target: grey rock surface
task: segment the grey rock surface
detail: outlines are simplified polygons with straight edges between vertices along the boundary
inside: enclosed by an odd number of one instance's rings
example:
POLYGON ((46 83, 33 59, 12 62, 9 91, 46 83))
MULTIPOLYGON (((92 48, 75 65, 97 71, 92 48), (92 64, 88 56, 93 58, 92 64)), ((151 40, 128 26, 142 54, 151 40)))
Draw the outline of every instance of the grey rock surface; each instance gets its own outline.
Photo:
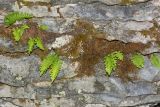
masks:
MULTIPOLYGON (((40 77, 39 70, 39 66, 41 61, 39 57, 35 55, 28 55, 17 57, 10 57, 1 52, 0 59, 0 107, 109 107, 122 107, 135 106, 152 107, 160 102, 160 70, 152 65, 147 57, 145 57, 145 63, 144 68, 140 69, 137 75, 139 79, 129 82, 123 82, 122 79, 114 75, 107 77, 105 72, 104 65, 102 61, 95 65, 95 74, 91 76, 76 77, 79 65, 78 61, 74 63, 65 57, 61 57, 63 64, 62 68, 56 80, 52 84, 48 73, 40 77)), ((151 43, 151 47, 142 52, 144 55, 155 52, 158 53, 160 52, 159 46, 153 42, 158 38, 152 37, 149 35, 144 35, 143 31, 153 32, 151 29, 155 27, 155 24, 160 25, 160 0, 133 0, 135 3, 122 3, 122 0, 46 0, 19 0, 19 3, 15 0, 0 0, 0 23, 3 24, 4 15, 11 11, 21 11, 31 13, 35 16, 33 20, 39 24, 43 24, 49 27, 48 31, 62 34, 52 44, 48 44, 48 49, 54 48, 57 46, 62 46, 70 42, 70 39, 75 35, 66 35, 62 33, 71 32, 77 19, 81 19, 86 20, 94 25, 95 28, 106 33, 105 39, 110 40, 118 40, 127 43, 133 42, 134 43, 142 43, 144 44, 151 43), (34 3, 30 6, 26 5, 22 1, 34 3), (48 11, 48 4, 51 11, 48 11), (43 5, 38 4, 40 1, 43 5)), ((12 54, 15 52, 24 52, 28 48, 20 45, 15 46, 12 41, 0 37, 0 48, 6 48, 8 53, 12 54)), ((158 25, 157 30, 159 33, 160 29, 158 25)))

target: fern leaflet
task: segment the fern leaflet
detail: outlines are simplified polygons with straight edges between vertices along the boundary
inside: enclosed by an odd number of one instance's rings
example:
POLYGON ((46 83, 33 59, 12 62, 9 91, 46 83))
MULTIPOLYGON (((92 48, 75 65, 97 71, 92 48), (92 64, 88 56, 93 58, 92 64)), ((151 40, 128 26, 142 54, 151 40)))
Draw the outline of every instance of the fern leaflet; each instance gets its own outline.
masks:
POLYGON ((20 21, 24 19, 28 19, 33 17, 33 15, 27 13, 19 12, 11 12, 13 13, 9 13, 9 14, 5 16, 4 20, 4 24, 8 26, 12 25, 13 24, 17 21, 20 21))
POLYGON ((123 53, 120 52, 120 51, 116 51, 112 53, 106 56, 105 56, 104 60, 105 64, 105 69, 108 75, 110 76, 112 72, 112 71, 116 69, 117 61, 118 60, 123 60, 123 53))
POLYGON ((32 52, 34 45, 34 39, 30 38, 29 37, 28 46, 28 53, 30 54, 32 52))
POLYGON ((49 69, 53 62, 56 58, 57 57, 56 54, 49 54, 48 56, 44 58, 40 66, 40 75, 43 75, 47 70, 48 69, 49 69))
POLYGON ((48 30, 48 26, 44 25, 41 25, 38 27, 42 30, 48 30))
POLYGON ((44 47, 42 41, 38 36, 36 39, 35 37, 35 42, 36 46, 42 50, 44 50, 44 47))
POLYGON ((25 25, 22 25, 19 29, 18 27, 13 29, 13 32, 12 33, 15 40, 15 41, 19 41, 23 34, 25 30, 29 28, 29 25, 28 27, 25 23, 25 25))
POLYGON ((156 68, 160 68, 160 57, 158 55, 154 54, 152 54, 151 57, 151 59, 150 59, 153 66, 158 67, 156 68))
POLYGON ((51 64, 50 76, 52 81, 54 81, 56 78, 60 70, 62 65, 62 61, 60 60, 58 56, 56 56, 56 57, 52 65, 51 64))
POLYGON ((137 53, 131 57, 131 60, 134 65, 138 68, 143 68, 144 66, 144 59, 143 55, 139 54, 141 53, 137 53))

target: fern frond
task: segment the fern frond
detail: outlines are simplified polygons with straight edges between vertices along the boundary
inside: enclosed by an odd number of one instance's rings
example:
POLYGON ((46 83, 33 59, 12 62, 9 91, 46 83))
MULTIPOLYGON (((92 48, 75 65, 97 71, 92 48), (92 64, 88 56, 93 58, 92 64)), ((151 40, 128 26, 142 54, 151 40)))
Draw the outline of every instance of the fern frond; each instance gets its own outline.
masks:
POLYGON ((44 58, 40 66, 40 75, 43 75, 49 68, 52 64, 53 62, 56 58, 57 57, 56 54, 49 54, 48 56, 44 58))
POLYGON ((33 49, 35 42, 34 44, 34 39, 30 38, 29 37, 28 46, 28 50, 27 48, 29 55, 33 50, 33 49))
POLYGON ((29 28, 29 26, 25 24, 23 25, 22 26, 18 28, 18 27, 13 29, 13 32, 12 33, 15 40, 15 41, 19 41, 23 34, 25 30, 29 28))
POLYGON ((38 27, 42 30, 48 30, 48 26, 44 25, 41 25, 38 27))
POLYGON ((50 76, 52 81, 54 81, 56 78, 60 70, 62 65, 62 61, 60 60, 58 56, 57 56, 52 65, 51 64, 50 76))
POLYGON ((152 54, 150 59, 153 66, 158 67, 156 68, 160 68, 160 57, 158 55, 154 54, 152 54))
POLYGON ((105 69, 108 75, 110 76, 112 72, 112 71, 116 69, 117 61, 119 60, 123 60, 123 53, 120 52, 120 51, 116 51, 112 53, 106 56, 105 55, 104 61, 105 65, 105 69))
POLYGON ((18 12, 11 12, 13 13, 9 13, 9 14, 5 16, 4 20, 4 24, 8 26, 12 25, 13 24, 17 21, 20 21, 24 19, 28 19, 33 17, 33 15, 28 13, 18 12))
POLYGON ((138 68, 143 68, 144 66, 144 56, 139 53, 135 53, 137 54, 134 54, 131 58, 132 63, 138 68))
POLYGON ((21 26, 21 29, 25 30, 29 28, 30 27, 26 24, 25 24, 21 26))
POLYGON ((36 39, 35 37, 35 42, 36 46, 42 50, 44 50, 44 46, 41 39, 38 37, 36 39))

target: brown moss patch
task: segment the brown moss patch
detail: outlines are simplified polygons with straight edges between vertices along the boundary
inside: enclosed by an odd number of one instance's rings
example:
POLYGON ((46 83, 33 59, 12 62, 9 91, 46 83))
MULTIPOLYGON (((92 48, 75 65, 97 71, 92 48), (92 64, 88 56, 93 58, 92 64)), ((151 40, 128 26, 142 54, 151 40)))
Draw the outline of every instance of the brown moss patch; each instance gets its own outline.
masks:
POLYGON ((47 56, 50 52, 48 49, 42 50, 38 49, 34 49, 36 50, 33 50, 32 54, 35 55, 36 55, 42 59, 47 56))
MULTIPOLYGON (((149 47, 150 46, 149 44, 135 43, 126 43, 119 41, 109 41, 105 39, 104 38, 104 34, 95 29, 91 23, 87 22, 79 21, 79 19, 75 26, 75 28, 76 32, 73 40, 68 44, 57 50, 58 53, 63 56, 66 56, 72 59, 72 61, 76 61, 80 62, 80 66, 77 72, 78 72, 78 76, 82 76, 86 75, 89 76, 94 74, 94 65, 98 63, 101 60, 103 60, 104 56, 111 53, 115 51, 119 51, 123 52, 125 56, 136 52, 140 52, 149 47), (100 34, 100 38, 99 36, 100 34)), ((118 70, 117 68, 118 72, 117 75, 122 78, 124 78, 124 80, 129 78, 129 73, 134 72, 132 71, 136 70, 135 66, 126 58, 126 60, 125 60, 120 63, 119 62, 118 70), (124 73, 125 70, 125 75, 121 75, 124 73), (126 64, 124 67, 123 64, 126 64)))
POLYGON ((1 35, 0 36, 3 37, 10 38, 11 40, 11 36, 12 28, 10 27, 5 27, 4 25, 0 25, 0 33, 1 35))
POLYGON ((137 75, 138 71, 137 73, 138 69, 136 66, 134 66, 130 59, 126 54, 124 57, 124 60, 123 61, 119 61, 117 65, 117 68, 115 74, 119 76, 119 78, 120 76, 122 80, 126 82, 129 80, 131 81, 137 79, 136 73, 137 75), (130 75, 132 76, 129 76, 130 75))
POLYGON ((154 26, 151 28, 147 30, 144 30, 140 31, 141 34, 147 37, 148 36, 152 38, 156 39, 156 41, 160 41, 160 26, 155 22, 154 21, 154 26))
POLYGON ((135 0, 121 0, 120 4, 125 5, 135 4, 135 0))

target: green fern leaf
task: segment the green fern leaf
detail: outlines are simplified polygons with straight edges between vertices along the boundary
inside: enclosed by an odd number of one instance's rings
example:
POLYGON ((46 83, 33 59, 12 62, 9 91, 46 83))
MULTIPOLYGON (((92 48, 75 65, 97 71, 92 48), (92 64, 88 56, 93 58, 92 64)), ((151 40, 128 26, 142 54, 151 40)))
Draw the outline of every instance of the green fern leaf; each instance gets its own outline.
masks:
POLYGON ((135 53, 137 54, 134 54, 131 58, 132 63, 138 68, 143 68, 144 66, 144 56, 139 53, 135 53))
POLYGON ((150 59, 153 66, 158 67, 156 68, 160 68, 160 57, 158 55, 154 54, 152 54, 151 57, 151 59, 150 59))
POLYGON ((106 56, 105 56, 104 60, 105 64, 105 69, 108 75, 110 76, 112 72, 112 71, 116 69, 117 61, 119 60, 123 60, 123 53, 120 52, 120 51, 116 51, 112 53, 106 56))
POLYGON ((29 26, 25 24, 26 25, 22 25, 19 29, 18 27, 13 29, 13 32, 12 33, 15 40, 15 41, 19 41, 23 34, 25 30, 29 28, 29 26))
POLYGON ((19 41, 22 35, 22 30, 19 28, 14 28, 12 33, 15 40, 15 41, 19 41))
POLYGON ((42 30, 48 30, 48 26, 44 25, 41 25, 38 27, 42 30))
POLYGON ((36 38, 35 39, 36 46, 42 50, 44 50, 44 46, 41 39, 38 37, 36 38))
POLYGON ((57 56, 54 54, 49 54, 48 56, 44 58, 40 66, 40 75, 43 75, 50 67, 56 58, 57 56))
POLYGON ((62 65, 62 61, 60 60, 58 56, 56 56, 56 58, 51 66, 50 75, 52 81, 54 81, 56 78, 60 70, 62 65))
POLYGON ((29 28, 29 26, 25 24, 21 26, 21 29, 25 30, 29 28))
POLYGON ((34 40, 35 39, 30 38, 29 37, 28 46, 28 52, 29 54, 33 51, 34 43, 35 45, 34 40))
POLYGON ((11 12, 13 13, 9 13, 9 14, 5 16, 4 20, 4 24, 8 26, 12 25, 13 24, 17 21, 20 21, 24 19, 28 19, 33 17, 33 15, 27 13, 19 12, 11 12))

